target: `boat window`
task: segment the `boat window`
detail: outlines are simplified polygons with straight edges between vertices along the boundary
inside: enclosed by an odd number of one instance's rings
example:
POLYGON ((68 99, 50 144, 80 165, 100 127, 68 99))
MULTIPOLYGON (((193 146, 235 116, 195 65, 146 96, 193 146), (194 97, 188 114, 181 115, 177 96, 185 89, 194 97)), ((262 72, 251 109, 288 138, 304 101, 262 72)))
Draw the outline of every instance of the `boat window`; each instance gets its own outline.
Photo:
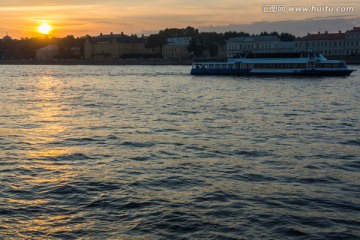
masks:
POLYGON ((233 64, 228 64, 228 69, 233 69, 233 64))
POLYGON ((215 64, 215 68, 218 69, 220 69, 220 64, 215 64))
MULTIPOLYGON (((306 68, 306 64, 302 63, 276 63, 262 64, 258 63, 260 64, 255 64, 255 68, 262 69, 266 68, 273 69, 302 69, 306 68)), ((252 63, 250 67, 249 64, 243 64, 243 68, 253 68, 254 66, 252 63)))
POLYGON ((306 64, 304 62, 303 64, 299 64, 299 68, 301 69, 305 69, 306 68, 306 64))
POLYGON ((258 68, 262 69, 266 68, 273 69, 293 69, 306 68, 306 64, 294 63, 276 63, 262 64, 258 63, 260 64, 255 64, 255 68, 258 68))
POLYGON ((202 66, 204 67, 202 68, 207 69, 208 67, 208 65, 206 64, 202 66))
POLYGON ((332 63, 317 63, 316 66, 316 68, 338 68, 345 67, 345 65, 340 63, 330 64, 332 63))
POLYGON ((288 63, 256 63, 255 66, 255 68, 293 68, 292 64, 288 63))
POLYGON ((214 69, 214 64, 209 64, 209 69, 214 69))
POLYGON ((346 67, 345 63, 339 62, 340 63, 336 63, 332 64, 332 68, 346 68, 346 67))

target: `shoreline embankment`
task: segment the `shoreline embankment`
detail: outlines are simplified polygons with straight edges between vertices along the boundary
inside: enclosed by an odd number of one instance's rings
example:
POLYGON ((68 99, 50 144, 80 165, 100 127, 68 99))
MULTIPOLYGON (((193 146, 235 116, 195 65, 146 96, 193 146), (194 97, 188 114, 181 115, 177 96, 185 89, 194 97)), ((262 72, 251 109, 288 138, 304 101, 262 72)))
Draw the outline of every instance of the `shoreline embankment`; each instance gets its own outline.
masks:
MULTIPOLYGON (((189 66, 187 65, 192 65, 193 59, 168 59, 154 58, 152 59, 127 59, 105 60, 96 60, 74 59, 66 59, 44 60, 0 60, 0 65, 184 65, 189 66)), ((331 60, 345 60, 346 64, 355 65, 360 65, 360 56, 329 56, 328 59, 331 60)))
POLYGON ((65 60, 60 59, 56 60, 0 60, 0 65, 191 65, 193 61, 192 59, 179 59, 174 60, 162 59, 128 59, 106 60, 85 60, 83 59, 79 60, 73 59, 65 60))

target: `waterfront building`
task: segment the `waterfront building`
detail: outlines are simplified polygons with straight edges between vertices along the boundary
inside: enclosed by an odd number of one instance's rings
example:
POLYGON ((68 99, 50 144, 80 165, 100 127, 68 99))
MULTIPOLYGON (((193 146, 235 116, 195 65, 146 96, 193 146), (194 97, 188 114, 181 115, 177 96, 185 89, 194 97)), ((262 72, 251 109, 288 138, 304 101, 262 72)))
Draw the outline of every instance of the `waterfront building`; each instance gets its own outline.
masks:
POLYGON ((69 53, 71 57, 76 58, 81 58, 81 48, 79 47, 70 47, 69 49, 69 53))
POLYGON ((36 50, 36 60, 51 60, 55 58, 59 53, 59 47, 56 45, 48 45, 44 47, 36 50))
POLYGON ((146 42, 146 37, 142 36, 141 38, 126 35, 122 32, 121 34, 115 34, 103 35, 102 32, 99 36, 91 38, 87 38, 84 45, 84 59, 114 59, 134 57, 149 56, 153 55, 160 54, 160 48, 146 48, 145 44, 146 42))
POLYGON ((6 36, 5 35, 2 39, 3 42, 7 42, 12 40, 12 39, 10 36, 9 37, 7 33, 6 36))
POLYGON ((12 39, 7 33, 2 39, 2 45, 0 49, 0 60, 11 59, 15 58, 11 52, 10 47, 12 39))
POLYGON ((165 59, 186 59, 190 58, 190 54, 188 50, 189 42, 190 44, 191 37, 172 37, 174 38, 169 38, 168 37, 167 42, 162 48, 162 57, 165 59))
POLYGON ((346 55, 360 55, 360 27, 355 27, 351 30, 346 32, 345 40, 346 44, 346 55))
POLYGON ((306 37, 299 38, 295 40, 295 48, 297 52, 309 50, 312 50, 321 52, 328 56, 333 55, 342 55, 346 54, 345 45, 345 34, 340 31, 337 33, 329 33, 326 31, 325 33, 321 33, 313 34, 308 33, 306 37))
POLYGON ((308 35, 304 37, 295 40, 295 49, 297 52, 301 51, 312 50, 319 51, 323 53, 328 56, 333 56, 360 55, 360 27, 354 27, 352 30, 344 32, 344 33, 340 31, 336 33, 329 33, 327 30, 323 33, 312 34, 308 33, 308 35))
POLYGON ((251 36, 247 37, 237 37, 228 39, 226 47, 227 53, 227 58, 231 58, 241 53, 265 53, 286 52, 293 51, 294 46, 292 42, 281 42, 279 38, 275 36, 251 36))

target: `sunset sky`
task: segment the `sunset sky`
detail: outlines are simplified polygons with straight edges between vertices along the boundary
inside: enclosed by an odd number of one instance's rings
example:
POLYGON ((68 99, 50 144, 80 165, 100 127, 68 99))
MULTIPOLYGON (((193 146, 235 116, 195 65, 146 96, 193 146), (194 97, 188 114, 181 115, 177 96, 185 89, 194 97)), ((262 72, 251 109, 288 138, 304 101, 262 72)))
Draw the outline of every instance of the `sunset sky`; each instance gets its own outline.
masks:
POLYGON ((253 31, 261 31, 261 23, 268 28, 269 24, 274 22, 274 30, 282 31, 275 26, 278 21, 282 24, 284 31, 288 29, 302 33, 307 30, 311 32, 315 29, 328 30, 324 20, 329 21, 329 25, 343 30, 360 24, 360 0, 346 0, 342 1, 326 0, 311 1, 279 0, 265 1, 255 0, 248 1, 236 0, 132 0, 20 0, 1 0, 0 13, 0 32, 4 37, 7 33, 14 38, 41 36, 37 29, 41 23, 46 22, 54 28, 50 36, 63 37, 67 35, 82 36, 88 34, 93 36, 101 33, 118 33, 123 32, 127 34, 140 34, 167 28, 192 26, 198 28, 214 26, 221 31, 221 26, 233 25, 238 27, 240 32, 242 26, 251 30, 251 25, 258 26, 253 31), (353 7, 354 11, 346 12, 290 12, 287 8, 291 6, 312 6, 353 7), (291 24, 303 21, 310 22, 316 19, 319 26, 312 24, 313 29, 294 29, 291 24), (285 12, 270 12, 264 8, 264 4, 285 4, 286 8, 285 12), (334 26, 334 21, 340 24, 334 26))

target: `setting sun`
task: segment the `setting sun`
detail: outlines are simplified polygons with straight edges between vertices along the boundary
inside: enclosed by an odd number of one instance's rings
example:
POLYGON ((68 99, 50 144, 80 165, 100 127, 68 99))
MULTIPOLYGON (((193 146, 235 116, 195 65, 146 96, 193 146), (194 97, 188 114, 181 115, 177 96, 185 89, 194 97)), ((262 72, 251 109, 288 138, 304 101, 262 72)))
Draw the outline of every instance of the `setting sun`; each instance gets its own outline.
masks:
POLYGON ((40 32, 42 34, 49 34, 52 29, 52 28, 48 23, 45 23, 41 24, 38 28, 38 32, 40 32))

